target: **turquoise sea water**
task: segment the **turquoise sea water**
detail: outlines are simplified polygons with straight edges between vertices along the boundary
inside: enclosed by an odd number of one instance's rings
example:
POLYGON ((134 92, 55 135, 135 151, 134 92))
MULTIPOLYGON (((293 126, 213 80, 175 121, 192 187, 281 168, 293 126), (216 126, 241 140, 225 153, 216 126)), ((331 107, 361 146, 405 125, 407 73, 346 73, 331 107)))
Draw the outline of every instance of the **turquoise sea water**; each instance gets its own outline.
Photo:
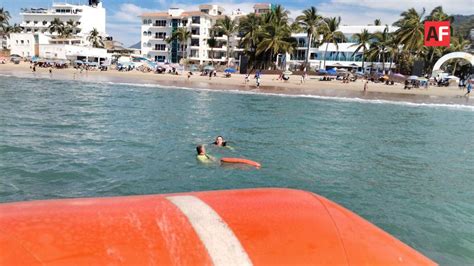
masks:
POLYGON ((0 202, 58 198, 150 194, 188 191, 261 187, 284 187, 308 190, 324 196, 352 210, 441 264, 474 264, 474 108, 347 101, 189 90, 181 90, 141 86, 89 83, 34 79, 24 79, 0 76, 0 202), (210 143, 216 135, 224 135, 236 151, 209 150, 213 156, 247 157, 262 163, 262 170, 240 169, 198 165, 195 159, 195 145, 202 143, 210 143))

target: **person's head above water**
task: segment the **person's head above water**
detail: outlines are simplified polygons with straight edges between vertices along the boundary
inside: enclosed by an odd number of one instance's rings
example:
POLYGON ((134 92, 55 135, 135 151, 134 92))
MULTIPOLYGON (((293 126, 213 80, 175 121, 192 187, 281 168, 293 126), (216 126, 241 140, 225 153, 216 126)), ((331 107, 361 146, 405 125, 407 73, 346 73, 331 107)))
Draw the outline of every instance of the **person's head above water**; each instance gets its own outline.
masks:
POLYGON ((206 151, 204 145, 198 145, 196 148, 197 154, 200 155, 205 155, 206 153, 206 151))
POLYGON ((215 140, 214 145, 221 146, 226 146, 226 140, 225 142, 222 136, 217 136, 215 140))

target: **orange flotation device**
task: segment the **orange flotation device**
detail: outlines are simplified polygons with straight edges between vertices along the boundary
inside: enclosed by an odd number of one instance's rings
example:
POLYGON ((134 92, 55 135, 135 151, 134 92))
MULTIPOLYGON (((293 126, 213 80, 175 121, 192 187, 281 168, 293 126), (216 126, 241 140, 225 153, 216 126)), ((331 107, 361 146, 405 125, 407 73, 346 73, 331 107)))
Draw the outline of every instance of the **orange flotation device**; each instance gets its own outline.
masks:
POLYGON ((261 166, 261 164, 257 162, 247 159, 243 158, 239 158, 223 157, 225 158, 221 158, 221 162, 224 163, 235 163, 244 164, 256 167, 256 168, 260 168, 261 166))
POLYGON ((323 197, 305 191, 285 189, 248 189, 159 195, 33 201, 0 204, 0 265, 219 265, 436 265, 431 260, 355 214, 323 197))

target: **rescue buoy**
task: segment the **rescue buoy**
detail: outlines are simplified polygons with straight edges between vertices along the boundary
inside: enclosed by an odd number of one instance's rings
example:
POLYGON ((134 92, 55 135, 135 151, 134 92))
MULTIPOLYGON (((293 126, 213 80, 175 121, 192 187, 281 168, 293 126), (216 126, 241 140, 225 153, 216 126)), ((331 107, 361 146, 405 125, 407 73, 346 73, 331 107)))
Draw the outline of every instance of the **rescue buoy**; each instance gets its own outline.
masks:
POLYGON ((160 195, 33 201, 0 204, 0 265, 103 265, 110 264, 133 265, 331 265, 436 265, 431 260, 355 214, 323 197, 304 191, 284 189, 249 189, 160 195))
POLYGON ((257 162, 248 159, 242 158, 237 158, 225 157, 220 159, 222 163, 235 163, 244 164, 256 167, 256 168, 260 168, 261 166, 261 164, 257 162))

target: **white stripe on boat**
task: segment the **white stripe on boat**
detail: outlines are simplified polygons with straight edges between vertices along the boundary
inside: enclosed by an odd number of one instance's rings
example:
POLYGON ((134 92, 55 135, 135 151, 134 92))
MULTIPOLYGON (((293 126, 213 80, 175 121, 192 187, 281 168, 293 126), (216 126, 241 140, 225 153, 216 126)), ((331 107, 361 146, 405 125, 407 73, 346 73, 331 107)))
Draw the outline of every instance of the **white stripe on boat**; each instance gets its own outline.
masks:
POLYGON ((231 229, 211 207, 197 197, 186 195, 184 196, 175 196, 165 197, 172 203, 177 206, 188 219, 194 229, 207 250, 214 265, 219 266, 223 266, 240 265, 244 266, 253 264, 241 244, 231 229))

